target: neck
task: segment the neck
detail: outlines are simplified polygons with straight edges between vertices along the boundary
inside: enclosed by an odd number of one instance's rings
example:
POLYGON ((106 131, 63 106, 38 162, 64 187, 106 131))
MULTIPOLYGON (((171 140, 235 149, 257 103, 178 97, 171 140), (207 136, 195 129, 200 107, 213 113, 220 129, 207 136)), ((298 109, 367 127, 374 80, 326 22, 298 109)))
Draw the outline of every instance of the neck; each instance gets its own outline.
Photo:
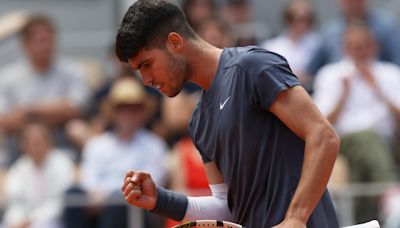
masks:
POLYGON ((296 42, 306 33, 302 31, 297 31, 294 29, 290 30, 289 29, 288 34, 289 36, 292 41, 296 42))
POLYGON ((347 22, 356 21, 365 21, 367 17, 366 13, 362 11, 360 11, 358 12, 348 13, 345 17, 347 22))
POLYGON ((49 62, 33 61, 31 61, 32 66, 35 71, 39 73, 43 73, 49 70, 51 63, 49 62))
POLYGON ((34 162, 35 166, 39 168, 43 166, 45 159, 46 158, 32 158, 33 162, 34 162))
POLYGON ((188 81, 196 84, 202 87, 203 89, 208 90, 211 85, 217 71, 222 50, 209 44, 201 39, 197 39, 187 44, 188 48, 186 52, 187 60, 192 72, 188 81))
POLYGON ((116 131, 116 135, 119 140, 123 142, 127 142, 131 140, 136 131, 132 130, 133 131, 123 131, 119 130, 121 131, 116 131))

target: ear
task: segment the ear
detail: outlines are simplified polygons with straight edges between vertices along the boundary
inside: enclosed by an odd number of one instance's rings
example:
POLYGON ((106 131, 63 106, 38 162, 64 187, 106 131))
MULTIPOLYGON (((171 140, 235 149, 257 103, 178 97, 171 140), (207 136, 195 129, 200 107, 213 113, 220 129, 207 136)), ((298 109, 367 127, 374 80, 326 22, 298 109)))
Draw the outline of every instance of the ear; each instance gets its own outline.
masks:
POLYGON ((170 34, 169 32, 166 42, 166 46, 168 50, 169 51, 173 53, 178 53, 182 52, 182 51, 184 47, 184 41, 183 37, 179 34, 175 32, 171 32, 170 34))

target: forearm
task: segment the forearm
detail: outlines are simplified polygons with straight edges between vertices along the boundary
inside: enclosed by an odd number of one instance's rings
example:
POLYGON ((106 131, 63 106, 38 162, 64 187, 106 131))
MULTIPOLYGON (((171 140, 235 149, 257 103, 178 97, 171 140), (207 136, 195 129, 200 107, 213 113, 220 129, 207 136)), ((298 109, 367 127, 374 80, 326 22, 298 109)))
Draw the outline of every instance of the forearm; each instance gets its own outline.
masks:
POLYGON ((316 132, 305 139, 305 148, 303 166, 300 180, 290 205, 286 214, 286 218, 293 218, 305 223, 307 222, 309 217, 313 211, 325 190, 333 168, 339 148, 339 140, 333 130, 330 129, 326 130, 321 125, 322 130, 316 132))
POLYGON ((332 112, 327 115, 327 118, 328 120, 332 125, 335 124, 339 116, 342 111, 347 99, 347 95, 342 95, 341 97, 334 108, 332 112))
POLYGON ((0 116, 0 130, 7 133, 19 131, 23 125, 25 121, 25 117, 24 116, 13 113, 9 113, 0 116))
POLYGON ((156 205, 152 212, 178 221, 185 220, 214 219, 229 221, 233 221, 233 217, 228 206, 227 197, 228 187, 224 183, 222 184, 210 185, 213 196, 195 197, 188 197, 169 191, 158 188, 158 197, 156 205))
POLYGON ((161 188, 157 188, 157 199, 155 207, 150 211, 154 213, 177 221, 182 221, 186 213, 188 202, 187 196, 161 188))
POLYGON ((61 100, 61 101, 54 102, 36 105, 31 107, 29 110, 30 115, 40 119, 51 124, 59 124, 65 122, 65 121, 78 116, 79 114, 79 109, 69 102, 65 100, 61 100))
POLYGON ((192 220, 211 219, 229 221, 233 221, 233 216, 228 206, 227 200, 228 196, 228 186, 224 183, 220 184, 210 185, 212 196, 198 197, 188 197, 188 205, 184 219, 185 220, 192 220))

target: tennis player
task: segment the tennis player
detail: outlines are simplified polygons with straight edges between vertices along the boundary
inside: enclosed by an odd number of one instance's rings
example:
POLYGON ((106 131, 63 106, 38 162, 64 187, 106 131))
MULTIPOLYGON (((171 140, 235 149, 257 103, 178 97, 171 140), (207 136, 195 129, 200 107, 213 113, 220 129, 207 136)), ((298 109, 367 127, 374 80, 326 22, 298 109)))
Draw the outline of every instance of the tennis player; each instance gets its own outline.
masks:
POLYGON ((196 83, 204 89, 202 97, 195 110, 190 125, 190 134, 202 157, 213 196, 205 197, 188 197, 155 186, 150 174, 141 172, 129 171, 126 176, 121 190, 129 204, 144 208, 176 220, 215 219, 231 221, 252 228, 268 227, 291 228, 323 228, 338 227, 335 211, 326 187, 339 147, 339 140, 330 124, 320 113, 293 73, 283 57, 255 46, 219 49, 207 43, 198 37, 189 26, 181 10, 173 4, 163 0, 139 0, 131 6, 120 24, 116 40, 116 52, 121 61, 129 62, 133 68, 140 71, 144 84, 153 86, 169 97, 173 97, 180 92, 185 81, 196 83))

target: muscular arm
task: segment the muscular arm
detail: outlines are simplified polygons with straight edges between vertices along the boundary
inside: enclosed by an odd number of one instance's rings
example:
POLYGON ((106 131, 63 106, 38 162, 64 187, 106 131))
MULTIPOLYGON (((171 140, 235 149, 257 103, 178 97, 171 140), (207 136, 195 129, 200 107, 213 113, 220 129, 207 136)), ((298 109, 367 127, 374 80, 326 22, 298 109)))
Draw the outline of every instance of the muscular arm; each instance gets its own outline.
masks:
POLYGON ((301 86, 297 86, 280 93, 275 101, 270 108, 270 111, 282 121, 297 135, 305 141, 304 161, 303 162, 301 177, 298 185, 285 217, 285 221, 280 226, 287 225, 287 227, 298 227, 289 225, 294 222, 298 222, 305 225, 324 192, 332 170, 339 148, 339 140, 333 129, 329 123, 316 108, 311 99, 301 86))

